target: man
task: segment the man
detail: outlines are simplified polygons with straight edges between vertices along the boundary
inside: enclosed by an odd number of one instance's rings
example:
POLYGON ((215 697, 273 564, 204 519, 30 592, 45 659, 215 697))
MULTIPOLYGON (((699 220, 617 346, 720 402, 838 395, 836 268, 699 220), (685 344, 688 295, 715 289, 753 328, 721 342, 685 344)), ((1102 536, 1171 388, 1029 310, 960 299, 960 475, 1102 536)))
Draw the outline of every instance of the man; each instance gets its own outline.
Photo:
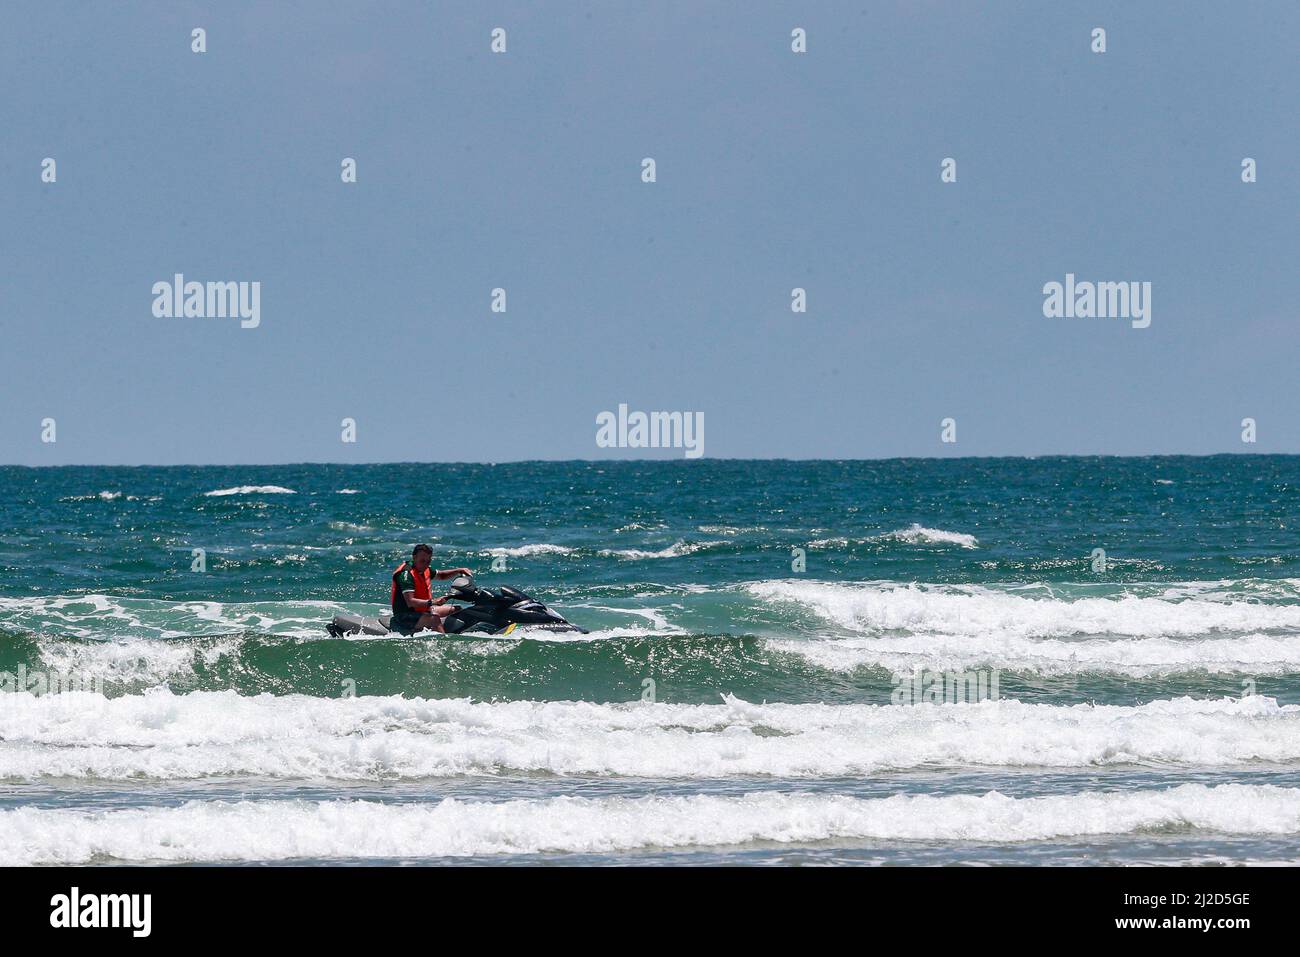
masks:
POLYGON ((391 599, 393 615, 390 630, 407 635, 423 630, 445 633, 443 619, 457 610, 456 606, 445 604, 447 595, 434 599, 431 592, 432 579, 444 580, 472 574, 466 567, 437 571, 431 569, 432 549, 428 544, 419 544, 414 547, 411 562, 403 562, 393 573, 391 599))

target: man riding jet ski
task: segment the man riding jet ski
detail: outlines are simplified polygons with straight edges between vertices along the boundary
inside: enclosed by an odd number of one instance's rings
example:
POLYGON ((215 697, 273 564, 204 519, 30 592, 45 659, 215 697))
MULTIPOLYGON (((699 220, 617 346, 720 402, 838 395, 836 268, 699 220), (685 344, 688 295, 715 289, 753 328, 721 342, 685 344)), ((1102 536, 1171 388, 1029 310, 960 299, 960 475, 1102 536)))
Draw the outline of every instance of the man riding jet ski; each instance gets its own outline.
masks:
POLYGON ((454 634, 481 632, 499 635, 510 634, 520 627, 539 630, 585 632, 539 602, 509 586, 502 586, 494 590, 482 589, 475 584, 468 568, 435 571, 430 568, 432 549, 425 545, 417 545, 409 563, 405 562, 394 571, 391 595, 392 614, 371 618, 345 613, 337 614, 326 629, 332 637, 359 634, 382 636, 392 634, 410 635, 425 630, 454 634), (448 595, 432 598, 431 581, 451 578, 448 595), (450 600, 468 602, 468 607, 446 604, 450 600))

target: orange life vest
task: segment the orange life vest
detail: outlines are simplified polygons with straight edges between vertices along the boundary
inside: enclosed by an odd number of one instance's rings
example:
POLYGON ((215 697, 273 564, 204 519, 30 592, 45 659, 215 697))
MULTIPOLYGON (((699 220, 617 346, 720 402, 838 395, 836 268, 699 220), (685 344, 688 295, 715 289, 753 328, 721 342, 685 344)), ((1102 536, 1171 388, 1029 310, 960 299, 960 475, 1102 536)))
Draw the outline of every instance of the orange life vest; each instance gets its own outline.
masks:
MULTIPOLYGON (((414 584, 414 595, 416 599, 431 600, 432 567, 426 568, 422 574, 411 567, 414 584)), ((409 567, 407 562, 403 562, 394 572, 392 578, 391 602, 394 612, 408 613, 412 611, 401 596, 398 582, 400 574, 409 567)))

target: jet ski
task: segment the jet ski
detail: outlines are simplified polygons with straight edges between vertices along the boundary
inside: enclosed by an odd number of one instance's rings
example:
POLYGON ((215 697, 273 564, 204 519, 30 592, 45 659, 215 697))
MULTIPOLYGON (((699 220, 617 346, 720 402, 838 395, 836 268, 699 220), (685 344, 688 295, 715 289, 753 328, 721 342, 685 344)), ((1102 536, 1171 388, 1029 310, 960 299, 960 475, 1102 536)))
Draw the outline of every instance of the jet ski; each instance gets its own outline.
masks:
MULTIPOLYGON (((468 603, 444 619, 444 627, 447 634, 485 633, 489 635, 522 637, 521 631, 576 632, 586 634, 586 630, 574 625, 544 604, 510 586, 487 589, 478 587, 471 576, 459 576, 451 580, 448 590, 452 600, 468 603)), ((326 627, 332 637, 358 635, 381 636, 400 633, 390 630, 391 614, 384 614, 373 618, 339 612, 326 627)))

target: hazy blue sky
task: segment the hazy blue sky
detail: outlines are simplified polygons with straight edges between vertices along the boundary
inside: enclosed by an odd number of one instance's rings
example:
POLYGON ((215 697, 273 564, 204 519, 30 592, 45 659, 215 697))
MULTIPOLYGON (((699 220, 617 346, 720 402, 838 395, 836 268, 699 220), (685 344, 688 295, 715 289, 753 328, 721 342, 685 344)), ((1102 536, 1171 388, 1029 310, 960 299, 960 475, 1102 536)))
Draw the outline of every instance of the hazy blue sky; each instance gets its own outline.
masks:
POLYGON ((0 39, 1 462, 23 464, 443 460, 491 461, 664 454, 596 448, 596 413, 617 408, 703 412, 706 456, 863 458, 902 455, 1300 451, 1300 84, 1296 74, 1300 3, 573 2, 449 3, 262 3, 7 3, 0 39), (189 279, 261 281, 261 327, 245 331, 234 319, 155 319, 151 286, 179 271, 189 279), (1070 272, 1082 279, 1152 282, 1152 324, 1044 318, 1042 286, 1070 272), (1258 445, 1239 442, 1245 416, 1259 421, 1258 445), (958 443, 941 445, 939 421, 957 419, 958 443), (490 30, 508 30, 508 53, 489 52, 490 30), (809 312, 791 313, 790 290, 808 289, 809 312), (808 54, 789 51, 794 26, 808 30, 808 54), (1258 183, 1240 182, 1242 157, 1258 160, 1258 183), (358 160, 358 183, 340 183, 342 158, 358 160), (190 52, 191 28, 207 29, 208 53, 190 52), (958 183, 940 183, 939 162, 957 159, 958 183), (339 441, 345 415, 358 420, 357 444, 339 441), (1108 52, 1090 52, 1090 30, 1106 27, 1108 52), (58 443, 41 444, 40 421, 57 419, 58 443), (641 183, 641 158, 657 160, 658 183, 641 183), (508 313, 488 310, 495 286, 507 289, 508 313), (43 158, 57 159, 58 183, 40 182, 43 158))

